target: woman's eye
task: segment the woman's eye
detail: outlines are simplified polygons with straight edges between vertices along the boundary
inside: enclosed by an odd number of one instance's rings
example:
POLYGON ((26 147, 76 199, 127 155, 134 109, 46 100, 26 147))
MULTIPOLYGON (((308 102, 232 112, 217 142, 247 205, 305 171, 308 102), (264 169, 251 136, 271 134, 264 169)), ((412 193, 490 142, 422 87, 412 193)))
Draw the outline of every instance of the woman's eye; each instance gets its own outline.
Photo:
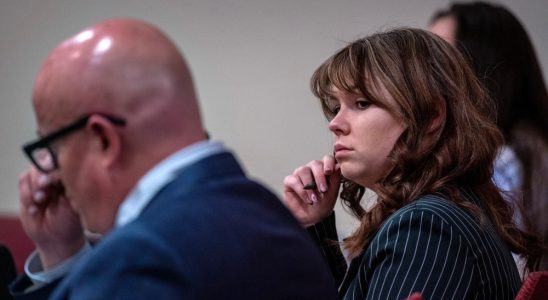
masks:
POLYGON ((359 109, 365 109, 371 105, 371 102, 363 99, 358 99, 360 100, 356 100, 356 107, 359 109))
POLYGON ((333 115, 336 115, 340 110, 340 106, 335 106, 331 108, 331 111, 333 115))

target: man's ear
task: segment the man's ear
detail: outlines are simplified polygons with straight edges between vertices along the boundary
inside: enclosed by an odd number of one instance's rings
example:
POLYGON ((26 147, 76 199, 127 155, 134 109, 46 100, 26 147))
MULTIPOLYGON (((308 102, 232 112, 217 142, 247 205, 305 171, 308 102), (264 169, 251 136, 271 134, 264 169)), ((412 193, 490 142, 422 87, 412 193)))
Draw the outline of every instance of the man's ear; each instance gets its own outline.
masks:
POLYGON ((97 152, 101 157, 101 163, 104 163, 106 167, 110 167, 120 157, 122 145, 121 144, 121 138, 119 130, 116 125, 104 117, 99 115, 92 115, 88 121, 87 126, 91 132, 97 143, 95 145, 97 152))
POLYGON ((430 134, 436 132, 441 128, 444 126, 446 119, 446 103, 444 99, 440 99, 440 100, 436 102, 435 107, 436 112, 435 116, 432 120, 428 130, 428 134, 430 134))

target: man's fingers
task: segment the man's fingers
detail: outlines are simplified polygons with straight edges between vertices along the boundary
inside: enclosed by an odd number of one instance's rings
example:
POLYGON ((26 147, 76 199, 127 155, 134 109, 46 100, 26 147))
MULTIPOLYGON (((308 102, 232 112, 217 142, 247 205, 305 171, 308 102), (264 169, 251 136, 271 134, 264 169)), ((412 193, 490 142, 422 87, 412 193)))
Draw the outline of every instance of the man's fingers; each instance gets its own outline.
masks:
POLYGON ((30 182, 29 174, 30 173, 26 172, 22 174, 21 174, 19 178, 18 186, 21 205, 25 207, 27 207, 32 202, 30 182))

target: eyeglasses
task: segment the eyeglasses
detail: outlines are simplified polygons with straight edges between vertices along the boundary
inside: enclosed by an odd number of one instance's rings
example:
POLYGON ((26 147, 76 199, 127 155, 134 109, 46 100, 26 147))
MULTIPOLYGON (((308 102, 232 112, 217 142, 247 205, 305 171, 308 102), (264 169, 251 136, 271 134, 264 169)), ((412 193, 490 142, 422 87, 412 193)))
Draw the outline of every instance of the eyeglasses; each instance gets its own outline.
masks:
POLYGON ((99 115, 105 118, 115 125, 118 126, 123 126, 127 123, 124 119, 100 113, 92 113, 82 117, 74 122, 51 133, 37 140, 25 144, 22 148, 25 153, 35 166, 44 173, 48 173, 58 168, 57 154, 52 149, 51 144, 53 141, 58 139, 85 127, 90 117, 94 115, 99 115))

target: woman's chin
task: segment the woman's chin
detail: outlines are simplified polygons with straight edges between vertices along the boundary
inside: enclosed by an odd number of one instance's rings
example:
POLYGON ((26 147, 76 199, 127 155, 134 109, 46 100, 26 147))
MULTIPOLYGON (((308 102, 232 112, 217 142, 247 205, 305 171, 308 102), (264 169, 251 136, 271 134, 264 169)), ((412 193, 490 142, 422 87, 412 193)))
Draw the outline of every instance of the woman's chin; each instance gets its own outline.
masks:
POLYGON ((357 183, 361 181, 360 178, 359 174, 350 168, 344 168, 342 164, 341 167, 341 173, 344 178, 353 182, 357 183))
POLYGON ((348 180, 349 180, 359 185, 370 189, 372 185, 371 184, 372 180, 368 180, 367 174, 363 174, 363 172, 358 172, 357 170, 350 168, 344 168, 342 164, 341 167, 341 175, 348 180))

